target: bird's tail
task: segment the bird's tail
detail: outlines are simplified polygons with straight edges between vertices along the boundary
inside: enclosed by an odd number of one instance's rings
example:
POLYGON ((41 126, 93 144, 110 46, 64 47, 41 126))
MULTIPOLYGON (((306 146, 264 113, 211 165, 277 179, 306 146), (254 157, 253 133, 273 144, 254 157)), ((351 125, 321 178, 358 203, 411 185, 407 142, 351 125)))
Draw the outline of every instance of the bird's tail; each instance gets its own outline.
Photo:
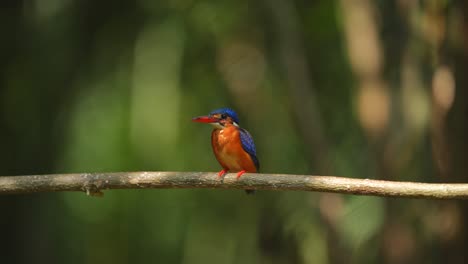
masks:
POLYGON ((247 190, 249 189, 245 190, 246 194, 249 195, 253 195, 257 192, 254 190, 247 190))

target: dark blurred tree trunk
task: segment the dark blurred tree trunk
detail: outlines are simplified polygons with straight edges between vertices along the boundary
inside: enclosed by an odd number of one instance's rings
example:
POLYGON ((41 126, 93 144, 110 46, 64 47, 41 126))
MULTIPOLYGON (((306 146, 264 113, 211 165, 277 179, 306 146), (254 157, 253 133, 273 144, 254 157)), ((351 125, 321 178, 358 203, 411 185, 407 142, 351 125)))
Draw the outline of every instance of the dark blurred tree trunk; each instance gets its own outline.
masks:
MULTIPOLYGON (((6 228, 2 232, 2 238, 0 242, 3 263, 20 263, 25 262, 25 254, 21 254, 16 250, 20 248, 28 234, 25 232, 26 228, 17 228, 23 226, 27 226, 28 219, 24 216, 24 210, 26 198, 7 196, 0 199, 0 209, 2 213, 0 220, 0 225, 6 228)), ((25 33, 22 27, 22 13, 23 1, 6 1, 1 3, 0 14, 0 23, 2 38, 0 45, 2 53, 0 63, 0 71, 2 74, 6 72, 9 65, 20 51, 20 44, 21 38, 18 36, 25 33)), ((10 174, 15 172, 15 158, 18 154, 17 143, 17 137, 8 125, 5 114, 0 112, 0 135, 2 151, 0 153, 0 174, 10 174)), ((5 76, 1 76, 0 85, 0 95, 4 95, 6 91, 6 83, 5 76)), ((5 100, 2 96, 0 100, 5 100)))
MULTIPOLYGON (((452 180, 456 182, 467 182, 468 178, 467 174, 468 168, 468 136, 468 74, 467 76, 468 68, 468 1, 459 1, 459 6, 462 12, 464 21, 462 30, 463 36, 459 37, 462 39, 462 50, 454 54, 456 90, 454 105, 453 109, 449 112, 447 128, 450 139, 450 146, 453 151, 454 160, 453 165, 454 176, 452 180)), ((455 239, 442 242, 442 258, 448 263, 466 263, 468 260, 468 202, 459 202, 458 207, 460 211, 460 225, 456 235, 455 239)))
MULTIPOLYGON (((268 0, 263 1, 272 30, 275 42, 275 48, 280 64, 281 72, 284 72, 284 78, 287 85, 286 90, 289 96, 291 112, 291 116, 304 144, 304 150, 308 159, 309 167, 316 171, 317 173, 327 175, 333 174, 331 167, 331 161, 329 155, 329 148, 327 139, 323 130, 324 124, 319 109, 317 95, 310 72, 311 66, 307 60, 305 45, 301 29, 302 27, 298 11, 296 5, 293 1, 283 0, 277 0, 273 1, 268 0)), ((341 245, 335 228, 327 221, 321 217, 327 232, 328 257, 331 263, 345 263, 347 253, 341 245)), ((260 234, 260 239, 264 241, 269 240, 264 234, 260 234)), ((284 237, 282 240, 288 241, 291 237, 284 237)), ((294 243, 297 252, 297 243, 294 243)), ((263 250, 268 249, 263 246, 263 250)), ((289 247, 294 244, 290 243, 289 247)))
MULTIPOLYGON (((69 106, 78 86, 74 85, 80 74, 88 70, 84 65, 92 65, 93 49, 99 31, 105 23, 113 18, 118 21, 125 20, 125 16, 140 18, 134 14, 137 4, 131 1, 104 2, 82 1, 65 4, 71 17, 64 18, 60 16, 51 17, 41 23, 34 21, 38 3, 29 1, 8 1, 0 3, 0 26, 2 34, 0 45, 0 96, 9 95, 8 105, 4 105, 8 99, 1 98, 0 127, 1 148, 0 157, 0 175, 12 175, 50 173, 56 168, 55 162, 63 144, 60 135, 64 135, 66 122, 56 122, 60 118, 66 118, 69 106), (61 26, 49 35, 50 30, 44 30, 41 26, 47 27, 56 19, 61 26), (21 84, 15 86, 8 82, 21 79, 21 84), (17 102, 11 102, 11 98, 16 98, 17 102)), ((3 213, 0 219, 0 225, 4 227, 0 243, 2 263, 37 263, 41 260, 48 260, 48 263, 56 263, 62 254, 55 248, 53 241, 67 239, 56 233, 60 224, 48 221, 60 215, 60 202, 54 194, 27 196, 4 196, 0 202, 0 209, 3 213)), ((121 34, 136 34, 135 30, 128 31, 134 24, 125 22, 121 34)), ((133 41, 131 36, 125 39, 133 41)))

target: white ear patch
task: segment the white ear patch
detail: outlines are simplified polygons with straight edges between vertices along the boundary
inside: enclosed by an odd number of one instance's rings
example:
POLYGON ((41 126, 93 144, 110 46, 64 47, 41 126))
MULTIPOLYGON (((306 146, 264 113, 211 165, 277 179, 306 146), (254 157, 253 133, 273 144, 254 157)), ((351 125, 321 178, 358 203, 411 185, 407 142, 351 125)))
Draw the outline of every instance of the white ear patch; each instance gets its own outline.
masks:
POLYGON ((211 125, 218 129, 224 129, 224 128, 220 123, 216 122, 212 123, 210 123, 211 125))

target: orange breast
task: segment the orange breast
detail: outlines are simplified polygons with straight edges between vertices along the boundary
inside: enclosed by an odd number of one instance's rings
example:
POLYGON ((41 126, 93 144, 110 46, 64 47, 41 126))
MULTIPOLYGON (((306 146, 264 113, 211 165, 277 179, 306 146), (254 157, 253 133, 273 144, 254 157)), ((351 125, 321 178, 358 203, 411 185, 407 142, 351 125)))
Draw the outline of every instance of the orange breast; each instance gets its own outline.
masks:
POLYGON ((237 172, 243 170, 247 172, 256 172, 256 168, 249 154, 245 152, 242 146, 238 129, 234 126, 228 126, 221 130, 217 129, 212 132, 212 145, 214 153, 218 161, 224 169, 229 170, 233 172, 237 172))

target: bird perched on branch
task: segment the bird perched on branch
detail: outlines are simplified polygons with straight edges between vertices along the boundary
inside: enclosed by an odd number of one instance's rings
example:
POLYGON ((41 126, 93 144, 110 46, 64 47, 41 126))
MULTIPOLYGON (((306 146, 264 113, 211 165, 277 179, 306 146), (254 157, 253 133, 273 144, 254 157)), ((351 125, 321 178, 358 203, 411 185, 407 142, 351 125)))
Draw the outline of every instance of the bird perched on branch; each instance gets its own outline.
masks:
MULTIPOLYGON (((237 172, 237 180, 246 172, 255 173, 259 170, 259 162, 256 156, 256 149, 252 138, 248 131, 240 127, 239 126, 239 120, 235 111, 229 108, 222 108, 212 111, 209 115, 196 117, 191 121, 210 124, 215 127, 211 135, 211 142, 214 154, 223 169, 218 174, 219 178, 223 177, 228 171, 237 172)), ((253 193, 253 190, 246 190, 247 193, 253 193)))

